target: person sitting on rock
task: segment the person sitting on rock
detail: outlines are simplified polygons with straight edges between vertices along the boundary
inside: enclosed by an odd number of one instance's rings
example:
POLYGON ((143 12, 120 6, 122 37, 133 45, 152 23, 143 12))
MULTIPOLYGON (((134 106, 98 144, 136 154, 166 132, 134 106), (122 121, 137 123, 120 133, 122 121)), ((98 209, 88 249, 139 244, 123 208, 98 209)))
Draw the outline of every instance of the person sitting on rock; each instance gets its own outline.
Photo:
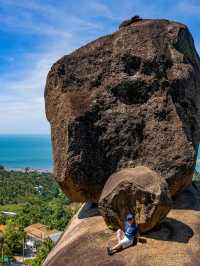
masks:
POLYGON ((117 243, 117 245, 111 248, 109 246, 107 249, 108 255, 111 255, 120 250, 123 249, 127 248, 133 244, 136 239, 138 230, 138 227, 136 223, 135 222, 135 218, 133 214, 129 213, 127 216, 127 219, 125 223, 124 233, 120 228, 117 232, 118 245, 117 243))

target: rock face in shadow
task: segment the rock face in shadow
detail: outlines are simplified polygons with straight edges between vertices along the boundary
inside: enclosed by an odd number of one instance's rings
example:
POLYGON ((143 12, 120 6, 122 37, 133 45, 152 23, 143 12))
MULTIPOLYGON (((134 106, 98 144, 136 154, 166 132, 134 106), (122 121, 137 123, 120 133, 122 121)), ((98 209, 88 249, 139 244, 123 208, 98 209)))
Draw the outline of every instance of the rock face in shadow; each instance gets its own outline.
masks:
POLYGON ((147 234, 142 236, 146 243, 137 245, 129 248, 110 257, 106 252, 107 245, 112 245, 116 243, 115 233, 108 229, 101 216, 94 216, 95 210, 88 211, 83 209, 75 216, 58 243, 48 256, 43 266, 76 266, 74 265, 88 266, 158 266, 162 265, 167 266, 199 266, 200 240, 200 184, 196 183, 187 189, 177 197, 173 203, 174 209, 171 210, 166 218, 162 221, 160 225, 147 234), (186 202, 189 194, 190 201, 186 202), (82 213, 86 212, 86 216, 82 213))
POLYGON ((97 203, 105 183, 112 174, 126 167, 146 166, 155 171, 167 181, 171 194, 175 194, 190 184, 196 160, 200 131, 200 100, 200 65, 192 37, 186 26, 182 24, 166 20, 140 20, 125 23, 119 30, 112 34, 98 39, 70 54, 63 57, 53 65, 48 75, 45 93, 46 113, 51 126, 54 160, 54 173, 63 190, 71 200, 83 202, 87 199, 97 203))
POLYGON ((139 231, 144 232, 149 231, 167 215, 171 206, 171 198, 166 181, 155 172, 146 167, 137 166, 139 167, 124 169, 112 175, 107 181, 102 192, 99 202, 99 207, 107 225, 111 226, 116 229, 121 227, 123 229, 127 214, 130 212, 135 214, 136 221, 139 226, 139 231))

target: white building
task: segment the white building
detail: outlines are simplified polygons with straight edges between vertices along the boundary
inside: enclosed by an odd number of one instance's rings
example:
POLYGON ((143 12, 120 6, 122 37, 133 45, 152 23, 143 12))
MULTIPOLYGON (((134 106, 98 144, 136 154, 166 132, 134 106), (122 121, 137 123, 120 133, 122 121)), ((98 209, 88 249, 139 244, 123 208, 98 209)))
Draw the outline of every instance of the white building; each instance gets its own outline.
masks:
POLYGON ((1 214, 7 217, 15 217, 17 214, 14 212, 2 211, 1 214))
POLYGON ((25 248, 31 249, 34 252, 36 252, 37 248, 38 245, 45 240, 50 239, 55 243, 58 241, 61 236, 63 232, 56 230, 51 230, 45 225, 37 223, 29 226, 25 228, 26 235, 25 248))

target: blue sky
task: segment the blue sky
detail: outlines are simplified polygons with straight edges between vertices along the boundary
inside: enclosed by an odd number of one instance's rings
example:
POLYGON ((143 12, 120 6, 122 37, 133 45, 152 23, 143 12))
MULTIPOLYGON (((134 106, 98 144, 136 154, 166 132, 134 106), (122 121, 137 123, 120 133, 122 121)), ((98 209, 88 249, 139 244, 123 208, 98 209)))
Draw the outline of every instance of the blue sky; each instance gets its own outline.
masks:
POLYGON ((200 25, 200 0, 182 0, 156 0, 152 1, 148 0, 125 0, 121 1, 117 0, 106 1, 94 0, 78 0, 74 1, 66 0, 0 0, 0 107, 0 134, 13 133, 31 133, 44 134, 49 133, 49 126, 45 116, 43 94, 46 76, 51 65, 62 56, 86 43, 102 35, 108 34, 117 29, 120 22, 126 18, 130 17, 137 14, 145 18, 166 18, 179 21, 187 24, 194 37, 196 45, 198 51, 200 51, 200 37, 199 33, 200 25))

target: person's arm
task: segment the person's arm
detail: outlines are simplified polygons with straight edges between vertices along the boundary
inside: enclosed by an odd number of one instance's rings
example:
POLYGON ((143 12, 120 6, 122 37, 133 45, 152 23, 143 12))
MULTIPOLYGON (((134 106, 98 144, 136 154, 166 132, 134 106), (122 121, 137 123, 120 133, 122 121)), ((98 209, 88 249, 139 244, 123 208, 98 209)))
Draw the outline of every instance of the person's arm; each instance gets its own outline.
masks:
POLYGON ((124 234, 126 232, 127 228, 127 222, 125 222, 124 225, 124 234))

